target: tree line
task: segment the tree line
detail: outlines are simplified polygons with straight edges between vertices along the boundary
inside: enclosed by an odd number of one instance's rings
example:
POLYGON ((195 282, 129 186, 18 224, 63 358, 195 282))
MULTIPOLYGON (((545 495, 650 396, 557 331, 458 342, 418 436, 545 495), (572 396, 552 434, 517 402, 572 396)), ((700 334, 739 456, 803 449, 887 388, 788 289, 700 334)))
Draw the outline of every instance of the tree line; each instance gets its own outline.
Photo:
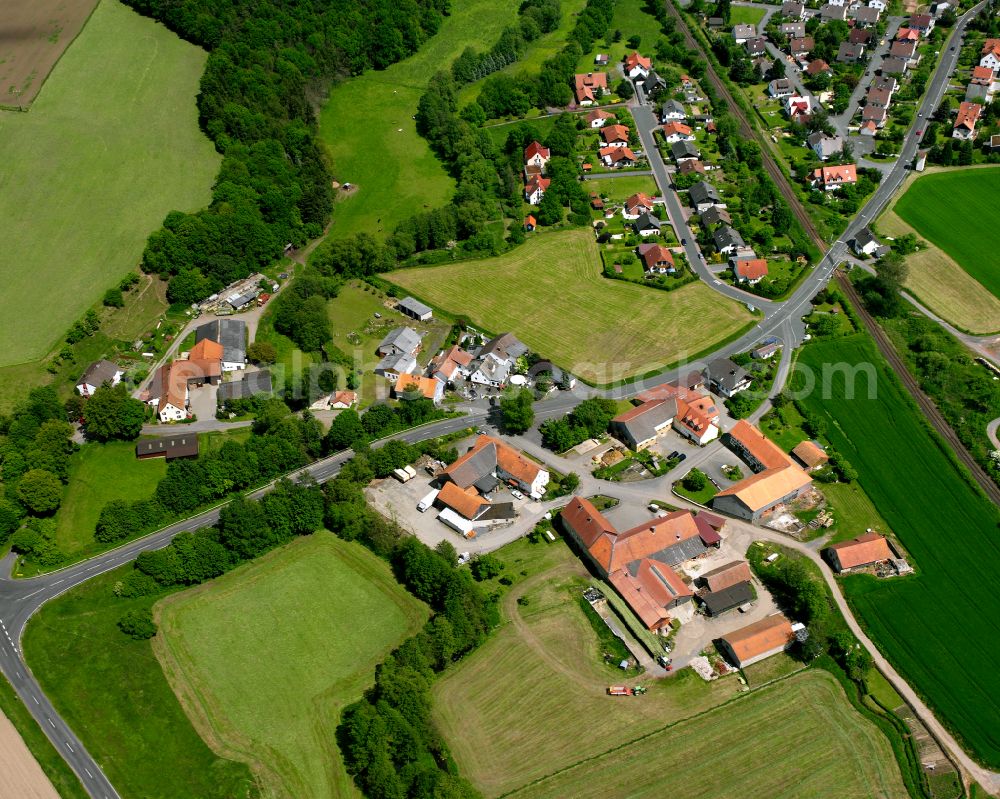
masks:
POLYGON ((288 242, 297 246, 321 233, 332 208, 331 171, 316 140, 316 121, 306 92, 321 91, 336 78, 384 68, 410 54, 437 31, 448 8, 448 0, 334 0, 320 5, 289 0, 126 0, 132 8, 165 24, 182 37, 210 51, 198 96, 199 123, 223 157, 209 207, 194 213, 170 212, 161 229, 150 235, 143 257, 143 269, 169 279, 168 298, 174 302, 191 303, 275 260, 288 242))

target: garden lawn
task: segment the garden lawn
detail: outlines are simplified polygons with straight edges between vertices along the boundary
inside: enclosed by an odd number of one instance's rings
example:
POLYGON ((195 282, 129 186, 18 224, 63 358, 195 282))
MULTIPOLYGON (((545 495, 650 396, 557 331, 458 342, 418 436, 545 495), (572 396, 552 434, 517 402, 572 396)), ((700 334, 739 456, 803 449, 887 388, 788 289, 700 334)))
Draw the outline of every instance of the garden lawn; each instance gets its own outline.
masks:
POLYGON ((5 153, 5 168, 0 173, 0 219, 5 220, 0 240, 0 275, 4 284, 5 322, 0 331, 0 366, 40 360, 105 290, 138 265, 146 239, 171 209, 193 210, 207 204, 220 157, 198 128, 195 98, 207 55, 202 50, 180 40, 165 27, 124 7, 116 0, 103 0, 55 68, 28 113, 0 111, 0 152, 5 153))
POLYGON ((914 228, 920 236, 936 244, 995 297, 1000 297, 1000 270, 991 255, 1000 249, 1000 210, 995 204, 982 202, 982 198, 991 196, 1000 190, 1000 168, 977 168, 926 175, 914 181, 906 192, 895 204, 895 213, 914 228))
MULTIPOLYGON (((835 784, 837 796, 905 796, 888 740, 852 711, 840 688, 825 673, 811 672, 784 680, 760 693, 741 695, 741 686, 733 675, 706 684, 688 668, 663 681, 628 680, 648 685, 649 693, 636 699, 606 697, 606 686, 622 682, 621 672, 602 663, 599 640, 577 603, 584 567, 565 544, 533 545, 551 565, 539 570, 520 559, 508 563, 507 574, 528 571, 531 575, 516 583, 502 603, 507 621, 481 648, 443 674, 433 687, 435 719, 461 771, 489 798, 512 792, 519 796, 658 796, 682 793, 687 796, 774 796, 780 793, 773 781, 810 786, 802 795, 827 796, 835 784)), ((519 542, 496 552, 507 563, 507 549, 530 554, 528 546, 519 542)))
POLYGON ((600 195, 605 196, 612 202, 622 202, 632 195, 638 193, 643 193, 650 197, 658 196, 659 192, 653 177, 649 176, 625 176, 613 178, 589 181, 584 184, 589 191, 596 192, 600 195))
POLYGON ((831 381, 830 391, 817 390, 804 400, 808 408, 826 420, 829 440, 859 472, 859 481, 875 507, 906 547, 918 572, 915 577, 886 581, 858 575, 844 580, 844 588, 856 614, 888 658, 978 759, 993 768, 1000 767, 1000 674, 994 666, 1000 658, 1000 602, 994 589, 1000 565, 1000 543, 996 535, 1000 514, 955 462, 953 454, 933 434, 868 337, 860 335, 811 343, 803 349, 799 362, 820 371, 824 363, 874 364, 877 380, 877 398, 869 400, 864 377, 859 380, 852 399, 848 399, 842 372, 831 381))
POLYGON ((515 21, 518 4, 515 0, 456 0, 437 34, 427 40, 415 54, 383 71, 372 71, 334 86, 320 114, 320 137, 328 149, 338 181, 354 183, 357 190, 337 201, 331 235, 344 236, 359 232, 390 234, 398 222, 421 210, 437 208, 448 201, 455 185, 424 139, 417 135, 414 118, 420 96, 435 71, 448 68, 467 46, 486 51, 495 42, 505 26, 515 21))
POLYGON ((533 234, 525 244, 499 257, 442 266, 398 270, 387 277, 425 301, 456 314, 464 314, 491 333, 512 332, 536 352, 592 383, 610 383, 644 373, 715 348, 720 340, 737 335, 752 318, 742 305, 725 299, 699 282, 668 292, 604 278, 593 232, 579 229, 533 234))
POLYGON ((228 799, 259 796, 247 766, 217 757, 195 731, 166 680, 148 641, 134 641, 118 630, 117 621, 130 609, 149 608, 157 597, 126 600, 115 597, 112 588, 131 566, 98 576, 47 604, 31 619, 23 637, 23 650, 30 668, 63 718, 78 734, 123 799, 228 799))
POLYGON ((359 796, 341 762, 334 738, 342 707, 358 698, 372 682, 375 664, 426 620, 426 608, 396 583, 387 564, 357 544, 345 542, 328 533, 316 533, 209 583, 173 596, 156 607, 161 630, 153 649, 193 722, 213 748, 234 759, 249 762, 272 794, 307 799, 359 796))
POLYGON ((765 8, 742 6, 733 6, 731 10, 730 21, 731 25, 746 24, 758 25, 763 18, 766 12, 765 8))
POLYGON ((138 460, 135 455, 135 444, 128 442, 87 443, 71 458, 68 486, 61 506, 56 515, 56 541, 61 551, 72 557, 94 544, 94 532, 101 510, 107 502, 117 499, 128 501, 150 499, 158 483, 166 475, 166 464, 163 458, 138 460))

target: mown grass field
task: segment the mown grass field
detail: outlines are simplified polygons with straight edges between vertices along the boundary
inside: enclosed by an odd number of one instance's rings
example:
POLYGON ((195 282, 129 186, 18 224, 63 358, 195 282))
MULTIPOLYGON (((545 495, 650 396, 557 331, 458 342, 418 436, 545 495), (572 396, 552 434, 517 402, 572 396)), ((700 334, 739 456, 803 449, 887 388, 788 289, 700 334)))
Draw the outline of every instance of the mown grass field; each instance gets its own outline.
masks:
POLYGON ((359 796, 339 759, 334 737, 342 707, 358 698, 373 679, 373 667, 394 646, 418 629, 427 617, 426 609, 394 581, 388 565, 357 544, 346 543, 326 532, 299 540, 213 582, 173 596, 156 606, 161 629, 153 648, 195 726, 215 750, 230 758, 247 762, 260 777, 266 795, 319 799, 359 796))
POLYGON ((643 55, 651 56, 656 41, 662 36, 658 22, 652 15, 643 10, 645 0, 620 0, 615 5, 614 13, 607 37, 610 41, 615 31, 621 31, 622 35, 620 41, 607 43, 603 41, 596 42, 592 52, 583 54, 577 65, 579 71, 591 71, 594 67, 594 56, 598 53, 608 54, 610 58, 608 70, 620 63, 627 51, 627 40, 632 36, 640 36, 639 49, 643 55))
POLYGON ((933 437, 907 395, 866 336, 856 336, 808 344, 799 362, 818 371, 824 363, 875 364, 878 397, 870 400, 863 377, 857 385, 854 399, 847 399, 843 374, 833 380, 828 396, 817 390, 805 400, 807 407, 827 420, 830 441, 857 469, 861 486, 912 556, 919 575, 899 580, 879 581, 861 575, 844 580, 844 586, 854 610, 887 657, 965 743, 969 751, 991 767, 1000 767, 1000 675, 995 666, 1000 657, 995 582, 1000 566, 1000 543, 996 536, 1000 512, 973 487, 946 447, 933 437))
POLYGON ((114 0, 101 0, 89 21, 53 71, 29 113, 0 112, 0 150, 6 155, 0 177, 0 219, 5 220, 0 240, 0 270, 8 312, 0 332, 0 367, 42 358, 84 310, 99 300, 106 289, 138 264, 147 237, 172 209, 192 210, 207 203, 219 160, 209 140, 198 130, 195 97, 207 54, 114 0))
MULTIPOLYGON (((761 694, 740 695, 740 685, 733 676, 707 684, 687 669, 668 680, 648 683, 640 677, 627 682, 648 684, 649 694, 635 698, 607 698, 606 685, 622 682, 621 672, 602 664, 598 640, 576 601, 585 570, 569 549, 561 543, 542 549, 545 566, 515 586, 503 602, 506 623, 485 645, 444 675, 434 686, 436 720, 462 772, 489 798, 512 792, 518 796, 658 796, 682 793, 686 796, 776 796, 775 785, 807 784, 815 791, 797 795, 825 796, 836 785, 838 796, 905 796, 887 740, 853 712, 842 693, 828 676, 811 672, 784 680, 761 694)), ((528 564, 516 559, 507 565, 510 573, 528 564)), ((519 555, 529 550, 518 542, 519 555)), ((507 547, 497 553, 506 560, 507 547)))
POLYGON ((152 607, 158 596, 127 600, 114 597, 113 588, 131 566, 98 576, 49 603, 32 617, 22 641, 27 663, 60 714, 82 739, 123 799, 256 799, 259 795, 248 766, 218 757, 210 750, 189 721, 156 660, 149 641, 135 641, 123 635, 116 623, 128 609, 152 607))
POLYGON ((448 201, 455 183, 416 131, 414 118, 420 96, 434 72, 446 68, 468 45, 483 50, 492 46, 506 25, 514 21, 519 4, 513 0, 456 0, 438 33, 421 46, 417 53, 383 71, 368 72, 334 87, 320 114, 320 135, 332 158, 336 179, 357 185, 356 191, 337 202, 331 235, 342 236, 359 232, 388 233, 403 219, 422 210, 439 207, 448 201))
POLYGON ((596 192, 601 195, 606 195, 611 201, 622 202, 630 196, 636 193, 643 193, 651 197, 659 196, 658 188, 652 176, 626 176, 613 178, 587 181, 584 186, 591 192, 596 192))
POLYGON ((492 333, 511 331, 535 351, 592 383, 612 383, 697 354, 738 331, 752 318, 742 305, 726 300, 699 282, 669 293, 601 277, 602 266, 591 230, 567 230, 534 235, 518 249, 495 258, 435 267, 406 269, 391 273, 388 278, 431 304, 468 317, 492 333))
POLYGON ((128 442, 110 442, 105 444, 88 443, 72 456, 68 484, 62 504, 56 515, 56 542, 61 550, 71 556, 93 544, 95 527, 101 510, 106 503, 114 499, 133 501, 151 497, 158 483, 167 472, 164 458, 138 460, 135 455, 135 444, 128 442))
POLYGON ((889 234, 896 234, 898 226, 892 218, 896 216, 923 238, 940 249, 946 257, 938 259, 932 251, 910 256, 911 274, 907 284, 921 300, 954 323, 973 332, 985 333, 1000 330, 1000 270, 991 256, 1000 246, 1000 212, 993 203, 982 201, 1000 189, 1000 168, 990 167, 941 172, 921 176, 914 180, 888 213, 880 219, 880 228, 889 234), (955 263, 967 274, 957 273, 955 263))
POLYGON ((730 21, 733 26, 740 24, 751 24, 756 26, 763 18, 767 9, 743 6, 732 8, 731 13, 730 21))

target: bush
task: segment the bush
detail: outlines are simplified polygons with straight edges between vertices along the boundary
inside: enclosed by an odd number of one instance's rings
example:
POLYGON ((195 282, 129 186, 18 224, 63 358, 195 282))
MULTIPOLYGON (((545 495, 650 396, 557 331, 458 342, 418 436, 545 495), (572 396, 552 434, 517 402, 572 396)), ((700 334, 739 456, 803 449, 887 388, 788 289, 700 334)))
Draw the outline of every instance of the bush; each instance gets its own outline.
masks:
POLYGON ((102 300, 102 304, 107 307, 121 308, 125 306, 122 289, 118 287, 114 287, 107 290, 104 295, 102 300))
POLYGON ((129 610, 118 622, 119 629, 128 636, 136 640, 148 640, 157 634, 157 626, 153 620, 152 614, 149 609, 129 610))
POLYGON ((505 566, 497 557, 491 554, 476 555, 470 562, 470 569, 474 579, 481 582, 498 576, 505 566))
POLYGON ((698 469, 692 469, 682 480, 683 487, 689 491, 693 492, 697 492, 705 489, 708 481, 706 475, 698 469))

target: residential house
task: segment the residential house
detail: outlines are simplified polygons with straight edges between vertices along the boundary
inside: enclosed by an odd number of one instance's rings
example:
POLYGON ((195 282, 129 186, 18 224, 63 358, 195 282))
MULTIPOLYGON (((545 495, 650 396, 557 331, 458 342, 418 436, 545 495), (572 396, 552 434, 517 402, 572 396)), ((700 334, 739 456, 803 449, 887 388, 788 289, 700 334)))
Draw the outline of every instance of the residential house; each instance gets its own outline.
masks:
POLYGON ((873 77, 870 87, 882 91, 889 91, 890 98, 894 94, 898 87, 898 83, 894 77, 885 75, 881 76, 873 77))
POLYGON ((895 57, 888 57, 883 60, 880 69, 881 76, 893 76, 897 75, 901 76, 905 74, 909 65, 906 59, 895 57))
POLYGON ((663 224, 657 217, 652 214, 647 212, 639 216, 633 224, 634 229, 640 236, 645 237, 659 235, 663 224))
POLYGON ((695 137, 691 128, 683 123, 677 122, 670 122, 662 126, 662 131, 666 142, 672 144, 678 141, 694 141, 695 137))
POLYGON ((792 56, 800 59, 804 58, 814 49, 815 45, 814 39, 810 36, 805 37, 789 39, 789 51, 792 56))
POLYGON ((907 22, 907 26, 911 29, 919 31, 922 36, 926 37, 931 31, 936 23, 934 19, 931 15, 924 13, 912 15, 907 22))
POLYGON ((781 12, 782 17, 786 19, 802 20, 804 13, 804 4, 800 2, 794 2, 794 0, 787 0, 782 3, 781 12))
POLYGON ((507 332, 496 336, 485 343, 477 353, 477 357, 483 357, 487 355, 495 355, 502 359, 513 361, 529 353, 529 348, 511 333, 507 332))
POLYGON ((197 343, 208 340, 221 344, 223 349, 221 360, 222 371, 226 372, 244 369, 246 365, 246 352, 247 330, 246 322, 234 319, 218 319, 202 325, 195 329, 197 343))
POLYGON ((397 379, 393 387, 393 393, 397 398, 420 397, 432 400, 435 405, 440 404, 444 396, 445 383, 432 377, 427 377, 410 374, 402 374, 397 379))
POLYGON ((888 252, 890 248, 882 244, 874 235, 867 226, 858 233, 852 243, 852 247, 858 256, 868 256, 881 257, 888 252))
POLYGON ((808 471, 818 468, 829 461, 829 455, 819 446, 812 441, 806 439, 801 442, 792 449, 791 454, 796 461, 808 471))
POLYGON ((527 202, 532 205, 539 205, 544 196, 544 194, 550 184, 550 179, 542 177, 534 177, 526 183, 524 195, 527 202))
POLYGON ((683 105, 677 100, 670 99, 664 102, 661 113, 661 123, 667 123, 673 121, 682 121, 687 118, 687 114, 683 105))
POLYGON ((441 352, 431 360, 429 370, 431 376, 446 384, 453 383, 458 379, 468 376, 473 357, 470 353, 465 351, 458 345, 454 345, 448 349, 441 352))
POLYGON ((786 78, 779 78, 773 80, 768 83, 768 93, 772 98, 783 99, 792 96, 796 91, 794 85, 790 79, 786 78))
POLYGON ((786 617, 779 613, 770 616, 727 634, 718 640, 717 648, 724 657, 738 668, 743 668, 788 649, 795 642, 795 629, 786 617))
POLYGON ((177 459, 185 459, 198 457, 199 451, 199 441, 197 433, 186 433, 181 435, 144 439, 137 442, 135 449, 137 459, 143 460, 158 457, 164 457, 167 462, 177 459))
POLYGON ((820 130, 807 137, 807 142, 809 146, 821 161, 825 161, 839 154, 843 151, 843 138, 838 134, 830 136, 820 130))
POLYGON ((873 107, 877 108, 888 109, 891 103, 892 97, 892 92, 886 88, 871 86, 866 95, 866 107, 873 107))
POLYGON ((862 110, 862 122, 865 124, 871 124, 877 129, 881 129, 885 124, 888 119, 888 110, 885 106, 871 105, 866 105, 862 110))
POLYGON ((734 39, 737 44, 743 44, 749 39, 756 37, 756 29, 754 25, 750 24, 738 24, 733 26, 732 34, 734 39))
POLYGON ((854 44, 869 45, 872 38, 872 34, 871 30, 860 28, 854 28, 849 32, 848 42, 854 44))
POLYGON ((635 165, 638 159, 634 152, 629 147, 618 147, 613 146, 602 148, 599 152, 599 156, 602 162, 609 168, 617 168, 630 167, 635 165))
POLYGON ((874 137, 878 131, 878 126, 876 122, 872 121, 864 121, 859 127, 859 136, 865 136, 874 137))
POLYGON ((358 396, 356 392, 348 390, 340 390, 332 393, 329 398, 329 410, 341 410, 350 408, 357 404, 358 400, 358 396))
POLYGON ((857 180, 856 165, 852 164, 833 166, 827 166, 816 169, 812 174, 812 187, 821 188, 826 191, 833 191, 844 185, 856 184, 857 180))
POLYGON ((957 2, 938 2, 930 4, 930 10, 936 19, 940 19, 946 12, 957 7, 957 2))
POLYGON ((768 275, 768 267, 766 259, 754 258, 752 259, 740 259, 735 262, 734 273, 737 282, 755 285, 768 275))
POLYGON ((784 98, 784 108, 790 120, 794 122, 803 122, 807 121, 813 110, 813 97, 794 94, 784 98))
POLYGON ((797 497, 811 488, 812 480, 789 456, 763 435, 760 430, 744 420, 739 420, 726 436, 726 443, 735 452, 753 469, 755 473, 718 493, 712 503, 714 508, 744 519, 756 522, 766 513, 781 504, 797 497))
POLYGON ((612 113, 599 109, 594 109, 585 116, 585 120, 590 128, 594 129, 602 127, 608 119, 615 118, 612 113))
POLYGON ((993 98, 993 93, 989 87, 978 84, 970 83, 967 87, 964 99, 967 102, 976 102, 983 105, 991 103, 993 98))
POLYGON ((833 568, 838 573, 851 571, 873 565, 879 562, 893 559, 893 555, 888 545, 886 538, 878 533, 870 532, 857 537, 852 540, 829 546, 825 553, 830 561, 833 568))
POLYGON ((915 43, 919 42, 921 35, 919 31, 905 26, 898 29, 895 39, 895 41, 907 41, 915 43))
POLYGON ((697 213, 701 214, 710 207, 722 205, 720 196, 715 186, 705 181, 701 181, 692 185, 689 190, 689 198, 693 207, 697 213))
POLYGON ((577 104, 584 107, 592 105, 600 100, 604 93, 608 90, 607 73, 603 72, 595 72, 597 73, 576 74, 574 78, 575 95, 577 104))
POLYGON ((637 252, 643 263, 645 273, 665 274, 675 272, 675 264, 673 256, 669 249, 658 244, 639 244, 637 252))
POLYGON ((671 153, 674 160, 678 163, 686 159, 700 159, 700 152, 695 143, 690 141, 680 141, 671 144, 671 153))
POLYGON ((575 496, 561 513, 563 527, 601 576, 607 578, 649 631, 666 634, 671 630, 669 610, 691 600, 693 592, 678 576, 672 567, 684 561, 704 555, 720 540, 717 531, 704 523, 710 544, 706 544, 694 515, 687 511, 676 511, 619 533, 611 523, 585 498, 575 496))
POLYGON ((638 77, 646 78, 652 68, 651 60, 642 56, 637 52, 633 52, 625 56, 623 71, 627 77, 634 80, 638 77))
POLYGON ((642 193, 636 193, 627 198, 622 209, 622 215, 624 219, 631 220, 639 218, 642 214, 652 212, 654 205, 652 198, 642 193))
POLYGON ((175 361, 174 371, 179 371, 183 373, 189 386, 216 385, 221 382, 223 370, 222 363, 224 349, 222 345, 210 339, 204 339, 195 344, 188 353, 186 360, 175 361))
POLYGON ((662 92, 666 89, 666 83, 664 79, 657 74, 655 70, 651 70, 647 76, 636 81, 636 85, 641 87, 643 92, 648 99, 653 100, 662 92))
POLYGON ((685 175, 694 173, 700 176, 704 176, 706 172, 705 164, 701 160, 695 159, 686 159, 679 162, 677 170, 680 175, 685 175))
POLYGON ((606 147, 627 147, 629 143, 629 129, 625 126, 618 124, 603 126, 599 134, 606 147))
POLYGON ((916 56, 917 42, 909 40, 894 41, 889 50, 889 56, 903 59, 907 61, 908 65, 913 66, 916 64, 917 60, 916 56))
POLYGON ((735 252, 738 248, 746 247, 745 243, 741 235, 736 229, 729 226, 723 226, 714 231, 713 236, 713 241, 717 250, 724 255, 728 255, 735 252))
POLYGON ((829 3, 820 8, 820 18, 825 22, 834 21, 832 20, 846 21, 847 13, 846 6, 829 3))
POLYGON ((804 38, 806 34, 805 22, 800 21, 793 22, 785 22, 780 25, 780 32, 787 37, 792 38, 804 38))
POLYGON ((832 74, 832 69, 826 61, 822 59, 815 59, 810 61, 805 70, 805 73, 810 77, 815 77, 822 74, 832 74))
POLYGON ((673 429, 681 435, 699 445, 703 445, 717 438, 720 433, 719 423, 720 414, 712 398, 688 389, 684 389, 676 396, 677 410, 673 423, 673 429))
POLYGON ((980 66, 988 67, 990 69, 996 71, 1000 68, 1000 39, 987 38, 981 51, 981 57, 979 63, 980 66))
POLYGON ((743 44, 748 54, 752 58, 762 57, 766 52, 766 39, 762 37, 756 36, 749 39, 743 44))
POLYGON ((188 389, 188 376, 184 369, 174 365, 188 362, 182 361, 175 361, 163 365, 157 369, 147 389, 142 393, 141 398, 148 404, 155 407, 158 419, 163 423, 187 419, 188 389))
POLYGON ((219 387, 217 393, 217 402, 221 407, 231 400, 247 399, 258 395, 269 395, 273 392, 272 380, 270 370, 263 370, 245 372, 240 379, 222 383, 219 387))
POLYGON ((485 494, 500 482, 515 487, 535 498, 541 498, 544 494, 550 478, 549 473, 545 468, 526 457, 519 451, 500 440, 481 433, 468 452, 460 457, 442 472, 443 479, 465 489, 473 487, 485 494))
POLYGON ((752 382, 752 378, 748 372, 728 358, 719 358, 710 362, 704 372, 706 383, 717 393, 726 398, 730 398, 740 392, 749 388, 752 382))
POLYGON ((382 358, 375 366, 374 373, 387 379, 393 382, 397 381, 400 375, 407 374, 414 374, 417 370, 417 363, 413 355, 409 353, 389 353, 382 358))
POLYGON ((440 520, 452 527, 456 527, 463 533, 476 526, 468 523, 481 520, 492 508, 492 502, 472 487, 463 488, 452 482, 446 482, 442 486, 433 503, 451 514, 443 513, 444 518, 439 517, 440 520))
POLYGON ((702 225, 709 227, 719 224, 731 225, 732 221, 728 211, 722 206, 713 205, 698 214, 702 225))
POLYGON ((983 106, 977 103, 967 102, 961 102, 955 121, 952 136, 952 137, 961 140, 973 140, 976 136, 976 126, 981 115, 983 106))
POLYGON ((871 7, 860 7, 855 14, 855 20, 856 26, 863 28, 875 27, 879 21, 880 15, 879 10, 871 7))
POLYGON ((630 449, 637 452, 647 449, 655 443, 662 434, 669 430, 677 413, 677 401, 673 399, 662 399, 643 403, 624 412, 613 418, 609 426, 610 432, 630 449))
POLYGON ((124 374, 124 370, 120 369, 115 363, 107 360, 99 360, 89 365, 76 385, 76 390, 81 396, 89 397, 100 387, 104 385, 114 386, 118 384, 124 374))
POLYGON ((775 341, 770 341, 753 350, 751 353, 752 358, 759 360, 769 360, 781 350, 781 344, 775 341))
POLYGON ((866 47, 862 44, 853 44, 847 41, 841 43, 838 49, 837 58, 838 63, 856 63, 863 57, 866 47))
POLYGON ((533 166, 540 170, 544 169, 551 157, 550 148, 543 147, 538 141, 533 141, 524 149, 524 161, 526 166, 533 166))
POLYGON ((986 103, 991 102, 994 94, 1000 86, 996 78, 996 72, 988 67, 978 66, 973 68, 969 89, 970 93, 975 86, 975 96, 969 97, 967 92, 966 100, 982 99, 986 103))
POLYGON ((421 345, 421 335, 410 327, 398 327, 389 332, 381 341, 376 351, 378 355, 383 356, 394 354, 415 354, 421 345))
POLYGON ((433 309, 412 297, 408 296, 397 303, 396 310, 418 321, 429 321, 433 316, 433 309))

